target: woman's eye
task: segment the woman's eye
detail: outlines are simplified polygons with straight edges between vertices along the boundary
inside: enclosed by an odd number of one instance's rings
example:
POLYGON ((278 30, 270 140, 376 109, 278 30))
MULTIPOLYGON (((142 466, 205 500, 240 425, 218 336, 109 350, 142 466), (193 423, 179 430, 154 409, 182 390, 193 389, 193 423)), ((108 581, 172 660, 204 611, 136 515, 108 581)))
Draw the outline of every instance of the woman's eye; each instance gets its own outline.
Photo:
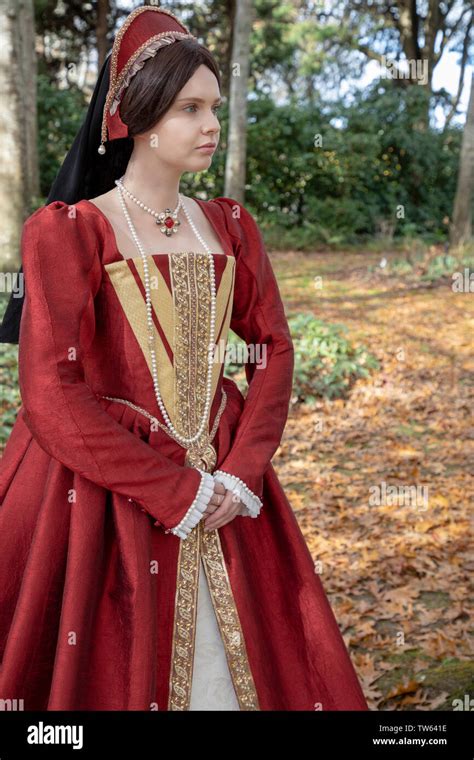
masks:
MULTIPOLYGON (((192 104, 188 106, 183 110, 187 110, 189 108, 196 108, 198 107, 194 104, 192 104)), ((213 107, 213 109, 216 113, 221 107, 221 105, 217 105, 213 107)))

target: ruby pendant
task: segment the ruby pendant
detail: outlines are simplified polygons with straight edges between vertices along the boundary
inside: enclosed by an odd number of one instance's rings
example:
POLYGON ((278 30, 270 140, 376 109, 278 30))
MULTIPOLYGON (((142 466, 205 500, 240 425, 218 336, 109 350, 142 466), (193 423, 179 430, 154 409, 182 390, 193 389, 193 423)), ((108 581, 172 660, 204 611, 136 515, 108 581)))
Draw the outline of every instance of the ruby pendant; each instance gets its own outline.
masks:
POLYGON ((176 214, 172 213, 170 209, 166 209, 165 212, 161 213, 156 219, 156 224, 160 226, 160 231, 168 236, 170 236, 178 231, 178 228, 180 224, 176 214))

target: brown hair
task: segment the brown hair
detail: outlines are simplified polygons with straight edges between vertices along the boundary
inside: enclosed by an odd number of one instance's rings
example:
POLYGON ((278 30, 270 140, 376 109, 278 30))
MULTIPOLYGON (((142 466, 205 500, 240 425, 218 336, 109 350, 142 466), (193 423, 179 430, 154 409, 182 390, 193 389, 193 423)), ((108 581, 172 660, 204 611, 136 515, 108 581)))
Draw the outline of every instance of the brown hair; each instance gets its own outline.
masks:
POLYGON ((146 61, 142 69, 133 76, 129 85, 126 89, 120 105, 120 115, 123 122, 127 125, 130 137, 145 132, 153 127, 163 116, 170 107, 178 94, 200 65, 205 64, 216 77, 220 90, 221 78, 217 63, 211 52, 197 41, 190 39, 183 39, 160 48, 154 56, 146 61))

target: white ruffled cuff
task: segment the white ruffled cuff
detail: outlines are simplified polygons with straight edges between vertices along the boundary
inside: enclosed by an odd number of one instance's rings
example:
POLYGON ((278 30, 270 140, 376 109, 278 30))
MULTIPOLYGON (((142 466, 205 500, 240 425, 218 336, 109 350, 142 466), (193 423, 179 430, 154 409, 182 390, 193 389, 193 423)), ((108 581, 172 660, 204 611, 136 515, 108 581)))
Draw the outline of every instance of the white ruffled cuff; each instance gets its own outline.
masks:
POLYGON ((202 476, 196 496, 184 517, 177 526, 167 531, 172 533, 180 538, 185 539, 202 517, 203 513, 207 507, 214 492, 214 480, 211 474, 197 467, 202 476))
POLYGON ((241 515, 257 518, 263 505, 259 497, 255 495, 241 479, 236 476, 232 475, 221 470, 216 470, 213 474, 215 480, 223 485, 226 489, 230 490, 238 496, 240 501, 245 505, 245 510, 241 515))

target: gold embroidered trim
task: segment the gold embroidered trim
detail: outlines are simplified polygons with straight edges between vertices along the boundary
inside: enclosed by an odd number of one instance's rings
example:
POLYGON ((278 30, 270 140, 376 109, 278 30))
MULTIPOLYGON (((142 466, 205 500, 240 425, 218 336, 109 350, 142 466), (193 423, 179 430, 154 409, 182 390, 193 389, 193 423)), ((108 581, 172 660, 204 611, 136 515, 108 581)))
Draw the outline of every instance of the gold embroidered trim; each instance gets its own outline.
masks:
MULTIPOLYGON (((141 413, 149 419, 152 423, 157 425, 182 447, 187 448, 173 433, 167 426, 162 423, 154 416, 141 407, 126 399, 104 395, 100 395, 101 398, 122 403, 141 413)), ((220 405, 215 418, 211 432, 209 434, 209 440, 212 441, 216 434, 221 416, 226 405, 227 397, 225 390, 221 388, 222 397, 220 405)))
POLYGON ((201 552, 211 597, 226 654, 228 664, 239 706, 242 711, 256 711, 260 710, 256 689, 250 667, 242 629, 227 570, 218 532, 218 530, 204 532, 203 521, 199 521, 185 540, 181 541, 178 561, 177 586, 175 601, 175 613, 169 689, 168 710, 189 710, 191 694, 195 644, 198 586, 201 552))
POLYGON ((174 306, 175 322, 174 351, 174 370, 176 427, 179 433, 187 437, 193 436, 198 429, 206 403, 208 349, 210 338, 211 299, 210 294, 210 261, 206 253, 189 253, 187 257, 170 253, 170 276, 174 306))
MULTIPOLYGON (((177 641, 177 648, 173 649, 169 690, 169 710, 188 710, 191 695, 198 585, 201 552, 212 601, 221 634, 232 679, 241 710, 259 710, 258 698, 250 668, 243 634, 217 530, 204 532, 202 519, 181 543, 178 564, 173 643, 177 641), (182 646, 183 635, 187 645, 182 646)), ((196 430, 206 403, 207 356, 210 334, 210 262, 206 253, 189 253, 187 257, 170 253, 170 275, 175 319, 174 350, 175 403, 178 432, 190 438, 196 430)))
POLYGON ((188 710, 191 690, 195 640, 200 554, 198 523, 192 530, 185 540, 180 540, 176 593, 175 598, 175 609, 168 706, 168 711, 183 711, 188 710))
MULTIPOLYGON (((233 595, 222 549, 218 530, 207 531, 201 530, 201 546, 202 554, 212 600, 225 649, 229 667, 241 711, 260 711, 257 693, 249 664, 245 642, 236 604, 233 595)), ((201 521, 197 527, 202 526, 201 521)))

